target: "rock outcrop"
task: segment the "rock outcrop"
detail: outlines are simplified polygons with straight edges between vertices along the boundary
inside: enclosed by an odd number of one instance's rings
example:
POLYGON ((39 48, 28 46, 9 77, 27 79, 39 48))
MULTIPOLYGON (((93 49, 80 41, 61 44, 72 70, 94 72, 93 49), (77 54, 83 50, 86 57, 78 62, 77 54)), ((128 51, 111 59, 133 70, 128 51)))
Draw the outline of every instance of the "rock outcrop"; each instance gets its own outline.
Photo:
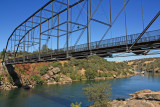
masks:
POLYGON ((73 80, 69 77, 67 77, 67 76, 60 73, 61 72, 60 68, 56 67, 54 67, 50 66, 49 69, 45 75, 43 75, 44 78, 47 82, 47 84, 62 84, 71 83, 72 81, 73 80))
POLYGON ((61 75, 61 79, 60 77, 59 82, 61 84, 71 83, 72 81, 72 79, 71 78, 64 75, 61 75))
POLYGON ((160 90, 159 92, 155 92, 150 90, 144 90, 136 92, 133 94, 131 94, 129 95, 133 97, 130 99, 137 99, 150 100, 155 100, 160 101, 160 90))
POLYGON ((5 91, 10 90, 15 88, 19 88, 17 86, 13 86, 13 85, 6 82, 4 83, 1 82, 0 86, 0 90, 7 90, 5 91))
POLYGON ((112 107, 160 107, 160 90, 159 92, 155 92, 150 90, 142 90, 144 91, 140 91, 133 93, 135 94, 130 94, 132 97, 130 99, 126 99, 126 101, 115 100, 112 102, 111 103, 112 107))

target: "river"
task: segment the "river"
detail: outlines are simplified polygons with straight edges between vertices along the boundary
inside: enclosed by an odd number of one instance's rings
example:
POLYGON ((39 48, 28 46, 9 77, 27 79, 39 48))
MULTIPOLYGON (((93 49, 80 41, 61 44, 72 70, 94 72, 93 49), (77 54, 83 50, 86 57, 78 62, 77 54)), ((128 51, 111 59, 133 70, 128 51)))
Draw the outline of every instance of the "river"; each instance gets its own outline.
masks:
MULTIPOLYGON (((0 91, 0 107, 70 107, 70 104, 73 102, 80 102, 82 103, 82 107, 85 107, 89 105, 88 99, 84 96, 82 89, 84 87, 91 83, 104 82, 104 80, 102 81, 87 81, 73 82, 72 84, 60 85, 50 85, 36 86, 34 89, 27 91, 23 89, 16 89, 9 91, 0 91)), ((160 74, 155 74, 157 75, 151 74, 147 74, 143 75, 137 75, 129 78, 117 79, 112 80, 108 80, 112 85, 112 94, 111 99, 122 98, 128 98, 130 97, 129 94, 133 93, 140 90, 149 89, 155 91, 160 91, 160 74)))

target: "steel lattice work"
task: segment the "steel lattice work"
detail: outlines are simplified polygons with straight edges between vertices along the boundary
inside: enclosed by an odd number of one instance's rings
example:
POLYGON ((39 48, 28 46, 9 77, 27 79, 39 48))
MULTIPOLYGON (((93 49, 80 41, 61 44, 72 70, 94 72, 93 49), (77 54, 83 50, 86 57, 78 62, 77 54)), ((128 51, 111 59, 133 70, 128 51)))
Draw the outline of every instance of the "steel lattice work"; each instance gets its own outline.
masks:
MULTIPOLYGON (((124 1, 124 6, 120 9, 118 13, 114 19, 112 17, 111 4, 111 0, 99 0, 94 3, 96 1, 90 0, 71 0, 73 1, 65 0, 51 0, 32 15, 16 28, 11 35, 8 40, 6 47, 6 52, 4 60, 7 64, 22 63, 45 61, 61 60, 68 59, 72 57, 79 58, 83 58, 93 54, 96 54, 102 57, 111 56, 112 53, 117 53, 126 52, 126 45, 128 53, 131 51, 137 54, 144 53, 150 49, 154 49, 154 47, 159 48, 159 38, 160 30, 154 31, 158 34, 154 35, 145 36, 142 38, 143 34, 144 36, 152 32, 146 32, 147 30, 160 14, 160 11, 156 16, 141 34, 129 35, 122 37, 104 40, 103 40, 112 27, 115 22, 123 11, 125 11, 125 7, 126 7, 130 0, 124 1), (98 23, 107 29, 100 35, 102 38, 96 42, 91 42, 91 34, 90 23, 93 22, 98 23), (106 11, 109 17, 108 22, 107 19, 97 18, 101 16, 96 16, 97 11, 101 6, 101 4, 105 4, 105 6, 109 8, 106 11), (82 37, 86 38, 81 41, 81 45, 77 45, 82 37), (146 46, 145 43, 149 43, 149 46, 146 46)), ((99 32, 98 30, 94 32, 99 32)))

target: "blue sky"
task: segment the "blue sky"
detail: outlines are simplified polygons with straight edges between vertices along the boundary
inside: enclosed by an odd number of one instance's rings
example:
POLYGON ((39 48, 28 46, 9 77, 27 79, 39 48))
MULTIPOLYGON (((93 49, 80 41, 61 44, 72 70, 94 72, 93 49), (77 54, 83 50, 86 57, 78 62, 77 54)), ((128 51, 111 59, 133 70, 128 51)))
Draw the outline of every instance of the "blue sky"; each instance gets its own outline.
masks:
MULTIPOLYGON (((5 48, 8 37, 9 37, 13 30, 27 18, 31 15, 42 6, 50 0, 1 0, 0 7, 1 18, 0 19, 0 42, 1 46, 0 47, 0 51, 4 48, 5 48)), ((127 7, 126 6, 127 12, 127 22, 128 34, 140 33, 142 30, 142 26, 141 7, 141 1, 139 0, 130 0, 130 1, 127 7)), ((160 9, 159 3, 160 5, 160 0, 143 0, 144 14, 145 21, 144 19, 145 27, 156 14, 160 9)), ((112 37, 115 37, 125 35, 124 18, 123 13, 116 22, 112 30, 112 37)), ((112 2, 112 18, 114 19, 118 12, 120 8, 122 8, 124 0, 111 0, 112 2)), ((101 12, 98 12, 97 11, 95 19, 96 18, 102 17, 98 14, 105 14, 104 17, 107 17, 105 18, 109 19, 109 15, 104 13, 106 12, 101 10, 103 9, 107 9, 107 7, 103 6, 104 7, 98 10, 101 12)), ((149 30, 153 30, 160 29, 160 26, 159 21, 160 23, 160 18, 158 18, 158 20, 153 24, 149 30)), ((94 36, 100 34, 100 32, 96 32, 93 29, 92 31, 92 41, 96 41, 100 39, 100 36, 97 40, 97 36, 94 36)), ((119 60, 121 61, 125 59, 123 58, 115 58, 113 59, 108 59, 111 60, 119 60)), ((100 27, 93 26, 93 28, 97 29, 102 32, 101 27, 100 27)), ((109 33, 105 39, 111 37, 111 32, 109 32, 109 33)), ((99 0, 92 0, 95 4, 99 0)), ((80 42, 81 42, 85 41, 83 36, 80 42)), ((130 57, 128 58, 124 58, 127 59, 131 59, 135 57, 130 57)), ((107 1, 109 0, 105 0, 103 1, 107 1)), ((95 23, 91 23, 94 24, 95 26, 95 23)), ((74 1, 76 1, 76 0, 72 0, 74 1)))

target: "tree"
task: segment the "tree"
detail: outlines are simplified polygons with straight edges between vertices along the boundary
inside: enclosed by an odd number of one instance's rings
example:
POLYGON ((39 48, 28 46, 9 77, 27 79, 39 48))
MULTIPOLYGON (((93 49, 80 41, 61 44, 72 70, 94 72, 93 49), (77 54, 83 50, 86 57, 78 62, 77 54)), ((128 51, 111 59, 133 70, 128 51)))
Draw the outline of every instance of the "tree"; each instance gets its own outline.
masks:
POLYGON ((93 105, 93 107, 108 107, 109 105, 110 98, 111 92, 111 88, 109 83, 108 82, 104 82, 104 83, 91 84, 91 85, 85 88, 83 88, 83 90, 84 94, 88 97, 88 101, 91 102, 95 103, 93 105))
POLYGON ((48 46, 46 44, 42 46, 42 50, 40 51, 44 52, 47 52, 48 50, 48 46))
POLYGON ((95 78, 97 74, 97 72, 91 69, 87 69, 85 73, 85 75, 88 80, 95 79, 95 78))
POLYGON ((42 47, 41 51, 44 52, 53 52, 53 50, 48 48, 48 47, 45 43, 42 47))
POLYGON ((5 54, 5 49, 3 49, 3 50, 0 54, 0 59, 3 59, 5 54))
POLYGON ((74 107, 81 107, 81 103, 82 105, 81 101, 80 103, 76 102, 75 104, 73 103, 69 106, 74 107))

